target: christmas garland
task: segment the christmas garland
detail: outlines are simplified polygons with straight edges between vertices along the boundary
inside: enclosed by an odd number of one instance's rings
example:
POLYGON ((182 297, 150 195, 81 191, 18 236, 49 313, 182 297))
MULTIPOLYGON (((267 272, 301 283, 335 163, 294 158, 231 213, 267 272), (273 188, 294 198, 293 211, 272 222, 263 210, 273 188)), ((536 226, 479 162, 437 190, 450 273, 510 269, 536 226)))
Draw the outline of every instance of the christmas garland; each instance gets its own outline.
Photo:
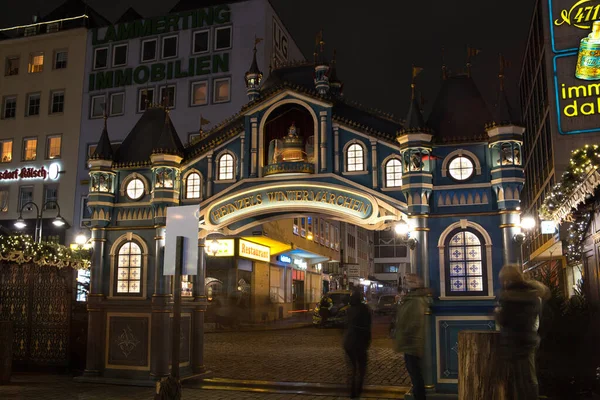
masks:
MULTIPOLYGON (((543 220, 556 220, 561 218, 557 216, 558 211, 566 205, 570 201, 576 190, 591 172, 600 166, 600 150, 598 145, 585 145, 583 148, 573 151, 569 166, 562 176, 561 181, 555 185, 545 199, 540 209, 540 218, 543 220)), ((576 212, 572 209, 566 238, 567 258, 569 264, 579 262, 581 258, 584 235, 588 227, 591 215, 589 212, 576 212)))
POLYGON ((89 256, 89 252, 77 252, 57 243, 49 242, 35 243, 31 236, 27 235, 6 236, 2 235, 0 238, 0 261, 6 261, 19 264, 30 263, 45 266, 53 266, 59 268, 70 267, 76 269, 89 269, 90 263, 89 256))

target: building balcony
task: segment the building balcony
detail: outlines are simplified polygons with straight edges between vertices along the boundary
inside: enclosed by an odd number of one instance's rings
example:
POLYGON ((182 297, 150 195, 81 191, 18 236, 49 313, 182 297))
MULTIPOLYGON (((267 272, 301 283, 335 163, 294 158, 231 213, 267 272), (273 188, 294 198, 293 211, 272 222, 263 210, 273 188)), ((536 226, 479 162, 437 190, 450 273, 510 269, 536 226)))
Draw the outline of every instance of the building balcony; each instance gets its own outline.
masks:
POLYGON ((304 175, 309 174, 315 174, 315 168, 313 163, 301 162, 280 162, 282 163, 272 164, 263 167, 263 175, 264 177, 283 174, 296 175, 300 174, 304 175))

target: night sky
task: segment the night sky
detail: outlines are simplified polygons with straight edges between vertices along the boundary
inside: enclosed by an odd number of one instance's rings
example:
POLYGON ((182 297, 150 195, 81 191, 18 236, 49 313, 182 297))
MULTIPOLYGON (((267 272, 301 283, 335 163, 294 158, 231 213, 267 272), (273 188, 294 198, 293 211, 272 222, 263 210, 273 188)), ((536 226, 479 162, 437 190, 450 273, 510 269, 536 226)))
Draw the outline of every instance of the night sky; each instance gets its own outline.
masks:
MULTIPOLYGON (((448 68, 456 72, 464 72, 468 45, 483 50, 472 62, 472 74, 486 100, 492 105, 496 98, 498 65, 498 53, 502 52, 513 65, 507 72, 507 90, 515 108, 518 104, 517 86, 535 0, 458 0, 454 1, 432 0, 373 0, 369 1, 347 0, 271 0, 281 19, 307 58, 312 59, 316 33, 322 28, 327 52, 337 48, 338 72, 344 84, 344 93, 347 98, 404 117, 408 108, 412 64, 423 67, 418 83, 426 102, 426 110, 432 106, 441 81, 441 48, 445 47, 445 57, 448 68)), ((111 21, 116 20, 130 5, 143 16, 165 15, 178 0, 89 0, 88 4, 111 21)), ((0 15, 0 26, 5 27, 30 22, 32 11, 44 16, 64 0, 29 0, 14 3, 0 15)))

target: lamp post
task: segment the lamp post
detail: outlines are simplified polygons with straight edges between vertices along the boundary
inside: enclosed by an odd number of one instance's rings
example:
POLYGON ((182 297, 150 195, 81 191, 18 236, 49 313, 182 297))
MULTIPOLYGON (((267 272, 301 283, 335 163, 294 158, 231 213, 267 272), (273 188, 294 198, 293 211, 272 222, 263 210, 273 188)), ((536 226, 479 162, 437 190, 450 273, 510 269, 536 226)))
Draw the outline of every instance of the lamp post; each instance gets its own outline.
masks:
POLYGON ((530 216, 524 216, 520 221, 520 226, 521 230, 519 233, 515 234, 513 238, 516 243, 520 246, 520 260, 521 268, 524 267, 523 246, 529 237, 530 234, 536 226, 536 222, 534 218, 530 216))
POLYGON ((65 220, 61 217, 60 208, 59 204, 55 201, 48 201, 43 204, 41 208, 34 202, 31 201, 24 204, 19 211, 19 216, 17 220, 13 225, 18 229, 23 229, 28 225, 22 215, 24 209, 28 206, 34 206, 36 210, 36 224, 35 228, 34 237, 35 242, 40 243, 42 239, 42 231, 43 227, 42 220, 43 212, 48 205, 56 205, 57 209, 57 215, 52 222, 56 227, 61 227, 67 224, 65 220))

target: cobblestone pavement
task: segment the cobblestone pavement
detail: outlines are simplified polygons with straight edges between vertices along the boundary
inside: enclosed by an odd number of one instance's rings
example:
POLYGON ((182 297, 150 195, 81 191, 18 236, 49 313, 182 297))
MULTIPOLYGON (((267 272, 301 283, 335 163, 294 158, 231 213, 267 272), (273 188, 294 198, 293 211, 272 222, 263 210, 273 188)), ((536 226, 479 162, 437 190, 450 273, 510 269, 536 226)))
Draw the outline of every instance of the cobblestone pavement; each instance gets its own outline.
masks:
MULTIPOLYGON (((342 383, 346 381, 346 371, 345 356, 341 346, 342 331, 337 329, 319 329, 313 327, 289 330, 238 333, 232 332, 205 335, 205 365, 212 372, 214 377, 237 379, 297 382, 342 383)), ((393 351, 391 340, 386 336, 390 321, 384 317, 375 317, 373 333, 373 340, 369 353, 369 360, 366 381, 367 385, 394 385, 409 386, 409 378, 404 366, 403 357, 393 351)))
MULTIPOLYGON (((108 400, 152 400, 155 391, 151 388, 79 383, 75 383, 69 376, 43 375, 14 375, 10 385, 0 386, 0 399, 5 400, 108 400)), ((183 387, 182 400, 248 400, 252 399, 277 400, 307 400, 311 399, 326 400, 348 399, 348 397, 306 395, 246 392, 221 390, 206 390, 192 389, 183 387)))

